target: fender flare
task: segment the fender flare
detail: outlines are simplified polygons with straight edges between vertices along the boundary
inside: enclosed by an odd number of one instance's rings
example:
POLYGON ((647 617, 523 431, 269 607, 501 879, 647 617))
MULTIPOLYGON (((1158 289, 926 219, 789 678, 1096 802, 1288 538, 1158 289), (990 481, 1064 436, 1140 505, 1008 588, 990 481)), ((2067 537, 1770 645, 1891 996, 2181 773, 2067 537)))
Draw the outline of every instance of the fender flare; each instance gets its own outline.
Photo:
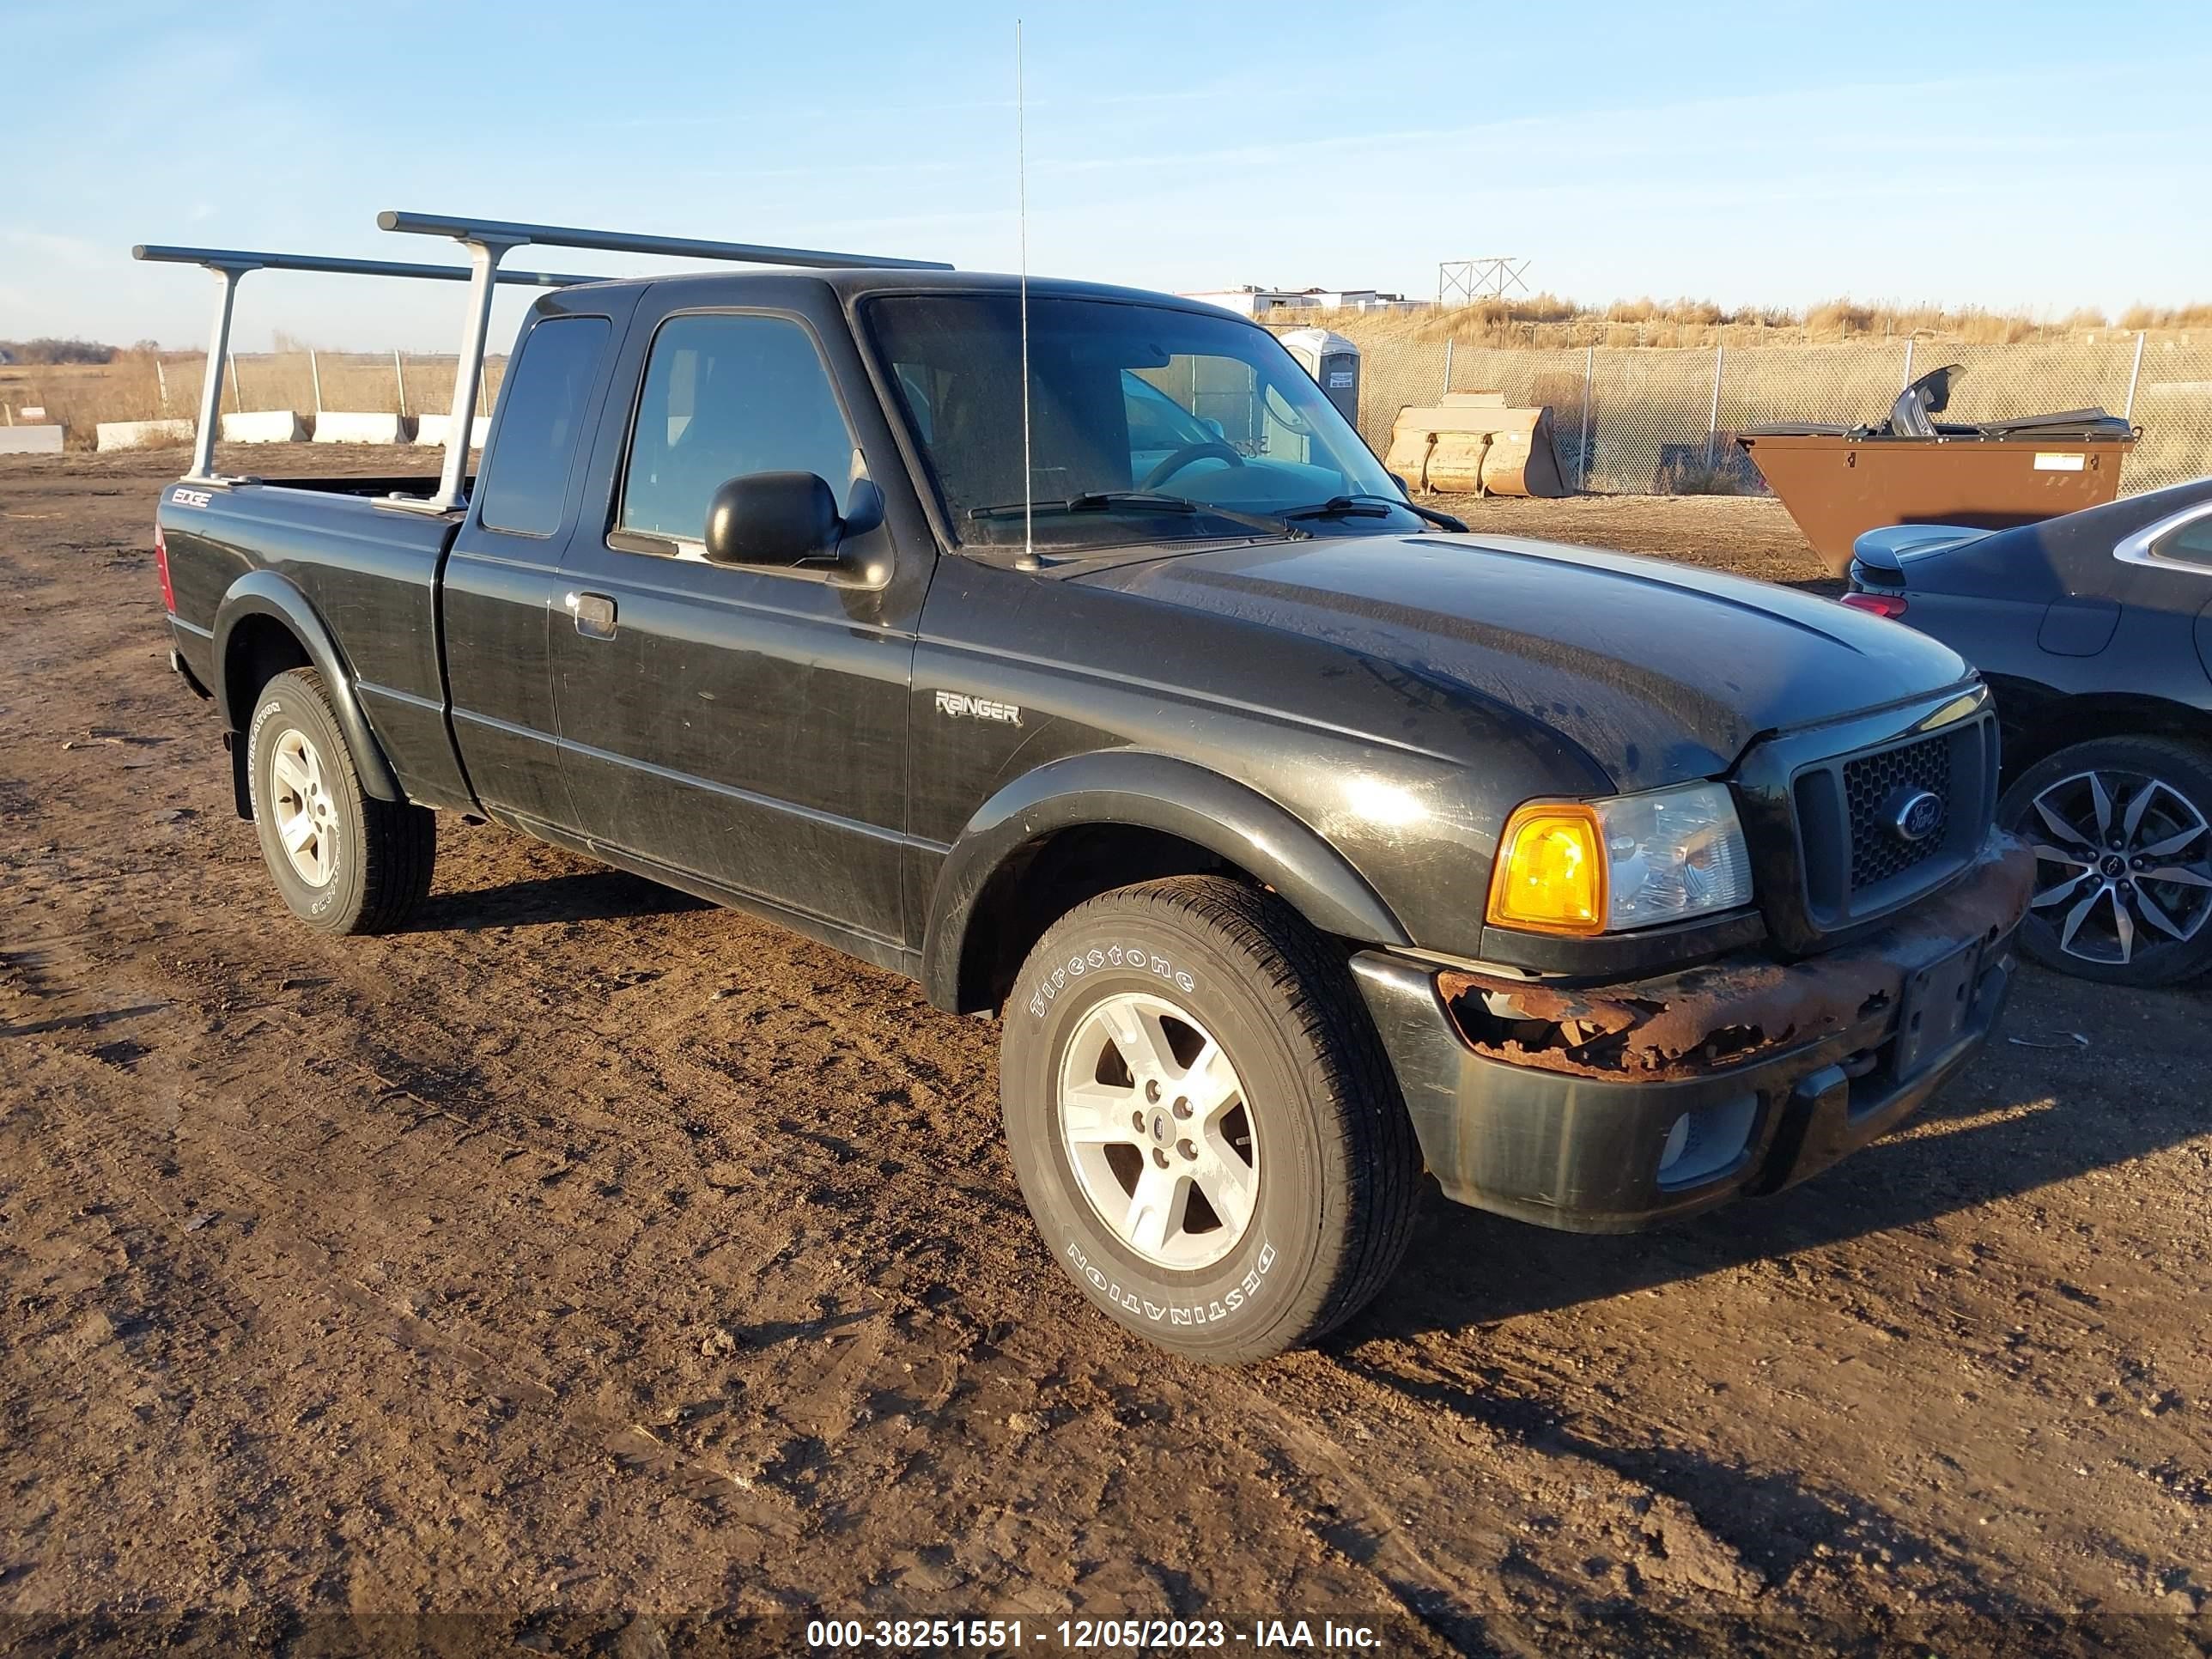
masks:
POLYGON ((955 1010, 962 1004, 962 964, 981 901, 994 877, 1025 848, 1062 830, 1111 823, 1163 831, 1205 848, 1276 890, 1318 930, 1371 945, 1407 945, 1411 939, 1372 887, 1319 833, 1282 806, 1251 788, 1189 761, 1149 751, 1111 749, 1052 761, 1007 783, 977 810, 948 853, 932 892, 921 953, 921 982, 932 1004, 955 1010))
POLYGON ((250 617, 268 617, 281 623, 301 644, 325 683, 335 715, 349 749, 364 790, 377 799, 397 802, 406 798, 359 702, 355 678, 328 628, 301 590, 274 571, 260 568, 240 576, 228 590, 218 609, 213 631, 216 701, 227 730, 242 732, 247 713, 231 707, 228 669, 231 637, 239 624, 250 617))

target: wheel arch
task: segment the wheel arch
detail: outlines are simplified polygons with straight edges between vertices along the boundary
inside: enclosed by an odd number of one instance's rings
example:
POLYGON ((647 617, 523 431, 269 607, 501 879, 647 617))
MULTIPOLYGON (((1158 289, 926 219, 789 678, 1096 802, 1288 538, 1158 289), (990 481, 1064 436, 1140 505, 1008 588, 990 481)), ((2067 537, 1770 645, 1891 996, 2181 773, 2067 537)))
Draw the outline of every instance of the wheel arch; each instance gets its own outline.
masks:
MULTIPOLYGON (((293 667, 313 667, 319 674, 365 791, 378 799, 398 803, 406 798, 360 702, 353 674, 328 628, 303 592, 276 573, 265 569, 247 573, 231 586, 218 609, 214 629, 215 696, 226 728, 234 734, 243 731, 254 698, 271 678, 293 667)), ((243 744, 234 743, 234 768, 243 816, 251 816, 244 804, 243 744)))
POLYGON ((1055 760, 1006 785, 975 813, 942 864, 932 896, 922 947, 921 983, 933 1005, 955 1012, 976 1012, 998 1006, 1020 963, 1048 926, 1069 908, 1115 887, 1176 874, 1234 873, 1276 890, 1316 930, 1368 944, 1410 944, 1402 926, 1367 881, 1310 825, 1258 792, 1190 762, 1146 751, 1116 750, 1055 760))
POLYGON ((2142 736, 2175 738, 2201 744, 2212 744, 2212 709, 2142 693, 2114 692, 2064 693, 2029 683, 1991 678, 2003 738, 2002 766, 2007 787, 2025 771, 2063 749, 2087 740, 2142 736))

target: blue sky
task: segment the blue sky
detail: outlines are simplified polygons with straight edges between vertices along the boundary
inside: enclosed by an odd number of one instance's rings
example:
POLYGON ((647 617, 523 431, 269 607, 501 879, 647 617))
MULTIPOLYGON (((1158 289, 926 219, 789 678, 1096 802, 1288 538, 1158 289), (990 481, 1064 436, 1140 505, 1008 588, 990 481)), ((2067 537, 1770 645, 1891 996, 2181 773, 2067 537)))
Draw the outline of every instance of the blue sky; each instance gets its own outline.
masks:
MULTIPOLYGON (((1794 306, 1835 296, 2065 310, 2212 299, 2212 5, 1971 3, 1338 5, 820 3, 479 4, 388 0, 375 5, 0 0, 0 58, 20 87, 7 187, 0 194, 0 334, 204 342, 211 283, 196 272, 131 264, 128 245, 147 240, 443 259, 451 246, 377 233, 374 214, 388 206, 941 258, 980 269, 1015 264, 1013 18, 1026 20, 1030 269, 1180 290, 1257 283, 1382 286, 1433 295, 1437 260, 1504 252, 1529 258, 1534 285, 1589 301, 1645 295, 1794 306)), ((458 294, 444 288, 263 273, 241 290, 239 343, 258 348, 276 327, 328 347, 448 348, 458 329, 458 294)), ((515 255, 556 270, 646 270, 653 262, 548 251, 515 255)))

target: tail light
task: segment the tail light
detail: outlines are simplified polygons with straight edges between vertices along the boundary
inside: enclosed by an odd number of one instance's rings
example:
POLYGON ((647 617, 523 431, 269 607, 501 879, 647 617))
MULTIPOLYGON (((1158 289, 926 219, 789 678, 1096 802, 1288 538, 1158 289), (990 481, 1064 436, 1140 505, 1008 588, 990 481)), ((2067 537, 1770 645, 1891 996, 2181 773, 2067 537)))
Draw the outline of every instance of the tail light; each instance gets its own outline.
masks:
POLYGON ((1908 608, 1907 601, 1902 596, 1860 591, 1855 591, 1840 596, 1840 602, 1845 605, 1893 620, 1902 618, 1908 608))
POLYGON ((165 611, 173 615, 177 609, 171 580, 165 536, 158 524, 155 528, 154 540, 154 553, 165 611))

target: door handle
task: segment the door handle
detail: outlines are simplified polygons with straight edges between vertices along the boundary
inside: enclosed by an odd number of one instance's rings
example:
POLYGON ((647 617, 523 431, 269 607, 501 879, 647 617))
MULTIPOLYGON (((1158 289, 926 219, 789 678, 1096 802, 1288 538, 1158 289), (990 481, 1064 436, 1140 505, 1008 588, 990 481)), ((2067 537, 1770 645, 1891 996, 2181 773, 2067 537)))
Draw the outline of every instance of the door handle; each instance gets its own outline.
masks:
POLYGON ((617 605, 613 599, 592 592, 571 591, 565 597, 564 605, 574 618, 576 631, 586 637, 602 640, 614 638, 616 632, 617 605))

